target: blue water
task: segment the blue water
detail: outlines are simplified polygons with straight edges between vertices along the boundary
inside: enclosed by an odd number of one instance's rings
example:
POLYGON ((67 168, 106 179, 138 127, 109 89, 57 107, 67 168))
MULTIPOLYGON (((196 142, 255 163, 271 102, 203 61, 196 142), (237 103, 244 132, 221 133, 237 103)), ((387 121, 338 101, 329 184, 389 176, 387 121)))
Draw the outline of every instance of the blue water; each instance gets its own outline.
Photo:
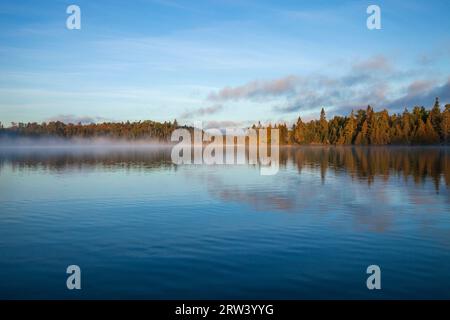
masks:
POLYGON ((382 147, 360 148, 309 147, 283 149, 279 174, 261 177, 257 166, 239 166, 173 165, 170 160, 170 150, 141 147, 127 148, 8 148, 0 150, 0 299, 31 298, 65 298, 228 299, 399 298, 450 298, 450 148, 404 148, 382 147), (81 290, 68 290, 66 268, 73 264, 79 265, 82 271, 81 290), (381 267, 381 290, 368 290, 366 268, 373 263, 381 267))

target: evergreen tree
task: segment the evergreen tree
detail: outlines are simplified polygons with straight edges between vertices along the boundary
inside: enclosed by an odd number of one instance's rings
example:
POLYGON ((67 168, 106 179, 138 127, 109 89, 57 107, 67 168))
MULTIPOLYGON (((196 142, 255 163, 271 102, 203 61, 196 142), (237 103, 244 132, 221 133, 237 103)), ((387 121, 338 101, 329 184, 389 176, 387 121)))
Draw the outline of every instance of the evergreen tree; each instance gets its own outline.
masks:
POLYGON ((424 123, 421 118, 419 118, 414 136, 414 143, 418 144, 422 144, 426 143, 427 139, 426 134, 426 128, 424 123))
MULTIPOLYGON (((280 130, 280 144, 349 144, 364 145, 377 144, 381 145, 390 144, 429 144, 450 143, 450 104, 446 105, 441 113, 438 97, 434 104, 431 110, 416 106, 410 113, 406 107, 402 114, 389 115, 387 109, 376 113, 370 105, 364 110, 352 111, 348 117, 335 116, 327 122, 325 111, 322 107, 319 119, 304 123, 300 116, 290 131, 285 123, 274 126, 280 130)), ((114 123, 109 122, 85 124, 68 124, 58 121, 51 121, 47 123, 13 123, 5 129, 0 122, 0 135, 34 137, 53 137, 70 138, 77 137, 90 138, 101 137, 125 139, 150 139, 163 142, 169 142, 173 130, 180 127, 176 119, 172 122, 158 122, 147 120, 143 121, 114 123)), ((262 128, 261 122, 251 127, 255 129, 262 128)), ((190 131, 194 129, 190 127, 182 126, 190 131)))
POLYGON ((425 126, 425 143, 430 144, 435 144, 439 143, 439 136, 437 132, 435 130, 432 124, 431 119, 431 115, 427 120, 425 126))
POLYGON ((372 122, 370 136, 370 144, 374 144, 379 145, 388 144, 390 141, 390 137, 389 133, 390 129, 389 122, 389 116, 386 110, 383 111, 372 116, 372 122))
POLYGON ((445 105, 445 109, 442 115, 441 127, 442 141, 446 143, 450 143, 450 104, 445 105))
POLYGON ((369 130, 368 121, 366 120, 364 120, 363 125, 362 123, 361 129, 358 133, 355 140, 355 144, 358 145, 365 145, 369 144, 368 134, 369 130))
POLYGON ((295 143, 299 144, 303 144, 306 143, 306 135, 305 137, 306 132, 306 128, 300 117, 299 117, 296 124, 295 125, 294 129, 294 133, 293 135, 295 143))
POLYGON ((280 124, 278 127, 279 131, 280 139, 279 143, 284 145, 289 143, 289 134, 288 129, 286 124, 284 123, 285 124, 280 124))
POLYGON ((408 110, 408 109, 405 108, 404 113, 403 111, 401 123, 402 131, 401 140, 408 144, 411 142, 412 130, 411 120, 411 116, 408 110))
POLYGON ((436 133, 438 133, 439 136, 441 136, 441 117, 442 119, 439 101, 438 97, 436 97, 434 106, 430 112, 430 119, 433 127, 436 133))
POLYGON ((319 129, 320 143, 327 144, 329 143, 328 136, 328 121, 327 123, 325 112, 323 107, 321 110, 319 124, 319 129))
POLYGON ((345 126, 343 130, 343 133, 339 140, 339 144, 352 144, 355 132, 355 127, 356 125, 353 110, 352 111, 350 115, 346 120, 345 126))

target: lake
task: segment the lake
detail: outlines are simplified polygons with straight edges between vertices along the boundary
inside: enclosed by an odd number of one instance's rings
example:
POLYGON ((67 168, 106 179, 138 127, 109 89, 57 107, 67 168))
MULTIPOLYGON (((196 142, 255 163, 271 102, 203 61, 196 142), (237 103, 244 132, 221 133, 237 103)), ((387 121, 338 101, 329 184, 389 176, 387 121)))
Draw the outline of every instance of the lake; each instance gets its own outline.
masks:
POLYGON ((281 149, 280 170, 276 175, 262 176, 256 165, 175 165, 171 162, 170 149, 145 146, 104 147, 0 148, 0 299, 40 298, 123 299, 336 299, 425 298, 450 299, 450 147, 288 147, 281 149), (73 263, 81 268, 81 290, 68 290, 66 268, 73 263), (378 265, 381 269, 381 290, 367 290, 368 265, 378 265))

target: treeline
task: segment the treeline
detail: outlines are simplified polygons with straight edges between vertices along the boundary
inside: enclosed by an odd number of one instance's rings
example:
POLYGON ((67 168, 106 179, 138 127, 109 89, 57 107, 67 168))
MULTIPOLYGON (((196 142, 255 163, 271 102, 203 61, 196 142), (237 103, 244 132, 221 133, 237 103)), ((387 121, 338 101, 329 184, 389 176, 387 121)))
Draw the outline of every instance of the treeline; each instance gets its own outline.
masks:
MULTIPOLYGON (((345 117, 337 115, 328 121, 323 107, 319 119, 303 122, 300 117, 290 129, 286 124, 277 124, 272 128, 278 128, 280 133, 280 143, 286 145, 322 144, 339 145, 377 145, 400 144, 404 145, 419 144, 450 144, 450 104, 447 104, 442 111, 437 97, 434 105, 430 110, 415 106, 410 113, 406 108, 403 113, 389 115, 387 110, 376 112, 369 105, 366 110, 358 110, 345 117)), ((169 142, 173 131, 180 127, 176 121, 163 123, 147 120, 145 121, 113 123, 112 122, 85 124, 68 124, 58 121, 43 123, 13 123, 11 127, 5 128, 0 124, 0 135, 13 137, 17 136, 24 137, 97 138, 125 139, 129 140, 148 139, 161 142, 169 142)), ((259 125, 252 128, 262 127, 259 125)))
POLYGON ((64 138, 99 138, 122 139, 130 140, 149 139, 160 142, 166 142, 170 141, 171 134, 173 130, 179 127, 177 121, 160 123, 154 121, 146 120, 146 121, 114 123, 112 122, 85 124, 68 124, 58 121, 54 121, 46 123, 14 123, 8 128, 4 128, 0 126, 2 135, 12 137, 18 137, 16 136, 31 138, 53 137, 64 138))
POLYGON ((435 103, 431 110, 427 110, 423 107, 414 107, 411 113, 406 108, 403 113, 390 115, 387 110, 376 112, 369 106, 364 110, 352 111, 350 115, 345 117, 337 116, 327 121, 324 109, 322 108, 319 120, 313 120, 306 123, 302 121, 300 117, 290 130, 285 124, 274 126, 280 130, 280 144, 312 144, 355 145, 377 145, 400 144, 405 145, 418 144, 422 145, 431 144, 450 144, 450 103, 442 111, 437 97, 435 103))

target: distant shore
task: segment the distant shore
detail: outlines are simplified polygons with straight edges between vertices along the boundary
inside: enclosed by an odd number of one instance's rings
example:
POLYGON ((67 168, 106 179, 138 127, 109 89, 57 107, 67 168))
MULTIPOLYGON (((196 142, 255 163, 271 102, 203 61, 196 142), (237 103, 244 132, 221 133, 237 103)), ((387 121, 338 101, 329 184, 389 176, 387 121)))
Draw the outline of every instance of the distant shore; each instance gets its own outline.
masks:
MULTIPOLYGON (((286 123, 279 123, 263 125, 259 122, 248 129, 267 129, 269 138, 272 129, 278 129, 280 145, 450 145, 450 104, 446 104, 442 111, 438 97, 430 110, 423 107, 414 106, 411 113, 406 107, 402 113, 391 114, 386 110, 375 112, 371 106, 351 112, 349 116, 334 116, 331 120, 327 120, 325 111, 322 107, 319 119, 303 122, 300 116, 290 128, 286 123)), ((40 123, 12 123, 10 127, 3 127, 0 122, 0 139, 28 138, 33 139, 105 139, 138 142, 142 141, 154 143, 171 143, 172 132, 177 129, 185 129, 193 131, 193 127, 178 124, 177 120, 161 122, 146 120, 131 122, 111 122, 84 124, 64 123, 60 121, 55 121, 40 123)))

